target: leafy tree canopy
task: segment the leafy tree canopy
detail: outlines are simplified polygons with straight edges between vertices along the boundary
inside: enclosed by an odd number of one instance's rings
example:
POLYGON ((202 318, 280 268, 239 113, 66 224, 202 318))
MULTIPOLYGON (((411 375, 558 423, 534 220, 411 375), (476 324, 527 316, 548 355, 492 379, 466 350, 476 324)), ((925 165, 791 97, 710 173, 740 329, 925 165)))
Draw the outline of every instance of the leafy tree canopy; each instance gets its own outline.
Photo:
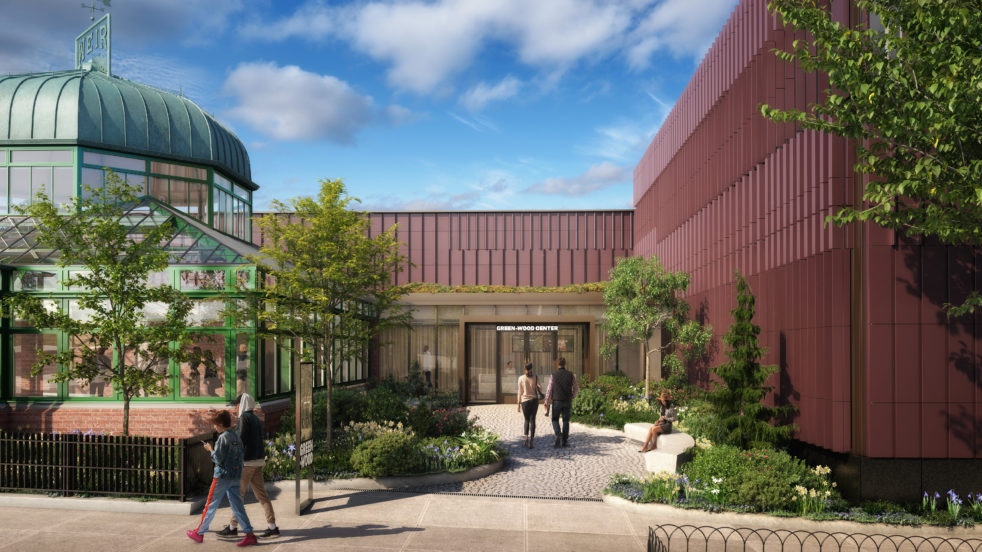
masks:
POLYGON ((57 354, 41 352, 31 374, 40 374, 46 366, 56 362, 63 367, 52 379, 58 382, 79 380, 86 386, 97 378, 110 382, 114 392, 124 398, 123 435, 129 435, 129 404, 132 397, 163 394, 169 392, 168 362, 169 358, 184 359, 188 354, 185 346, 190 343, 186 321, 192 305, 185 295, 168 285, 150 285, 150 275, 168 268, 169 253, 162 247, 176 232, 170 222, 144 224, 137 230, 132 225, 144 219, 144 214, 130 212, 140 198, 117 174, 107 170, 105 186, 99 189, 86 188, 86 193, 60 209, 41 192, 30 206, 18 208, 21 213, 35 219, 37 246, 58 251, 57 266, 83 268, 72 273, 63 284, 77 290, 83 290, 72 313, 48 308, 40 296, 17 292, 4 300, 14 313, 35 328, 60 330, 70 336, 72 349, 57 354))
POLYGON ((392 275, 400 271, 405 258, 399 254, 394 227, 369 238, 369 222, 365 214, 349 208, 358 199, 348 196, 342 180, 321 180, 318 196, 293 198, 286 203, 276 200, 272 210, 283 214, 268 215, 255 220, 265 240, 259 254, 251 258, 265 280, 251 303, 238 306, 236 316, 258 320, 260 335, 296 337, 312 350, 319 365, 328 368, 327 441, 331 441, 330 388, 336 376, 335 371, 344 361, 361 357, 366 346, 383 326, 404 322, 408 314, 397 304, 404 291, 392 286, 392 275))
MULTIPOLYGON (((858 172, 871 175, 863 193, 864 204, 844 208, 829 218, 838 225, 865 220, 912 235, 932 236, 950 245, 982 245, 982 21, 978 0, 855 0, 859 7, 883 24, 873 29, 848 27, 832 20, 827 9, 811 0, 772 0, 769 7, 795 28, 808 31, 810 39, 795 41, 791 52, 776 52, 782 60, 798 63, 804 70, 826 72, 831 86, 822 102, 803 109, 782 110, 763 104, 762 115, 778 122, 795 122, 806 128, 856 140, 858 172)), ((974 292, 967 302, 949 313, 955 315, 971 312, 982 303, 982 297, 974 292)))
MULTIPOLYGON (((606 308, 602 325, 608 336, 601 352, 606 356, 612 355, 618 342, 624 339, 642 344, 645 362, 645 395, 650 396, 649 382, 650 378, 649 361, 650 345, 654 332, 664 330, 663 335, 668 337, 658 350, 674 350, 681 354, 683 359, 695 358, 703 353, 711 335, 711 328, 702 326, 695 321, 686 319, 689 307, 683 296, 689 284, 689 276, 684 272, 667 272, 656 257, 647 258, 633 257, 620 259, 610 273, 609 280, 604 290, 604 301, 606 308)), ((663 364, 674 378, 682 379, 681 384, 687 383, 684 364, 677 354, 665 354, 663 358, 663 364)))

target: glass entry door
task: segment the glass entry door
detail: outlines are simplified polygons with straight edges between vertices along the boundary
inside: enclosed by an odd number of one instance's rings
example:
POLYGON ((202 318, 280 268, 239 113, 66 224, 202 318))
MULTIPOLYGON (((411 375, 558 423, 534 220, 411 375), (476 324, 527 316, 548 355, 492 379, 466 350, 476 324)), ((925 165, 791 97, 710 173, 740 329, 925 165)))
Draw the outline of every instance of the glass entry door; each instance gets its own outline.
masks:
POLYGON ((539 379, 541 388, 545 393, 556 359, 562 357, 567 360, 567 368, 581 378, 585 365, 586 324, 552 325, 543 330, 537 329, 546 325, 537 324, 534 330, 519 324, 510 325, 470 324, 468 328, 468 380, 467 400, 473 403, 504 402, 513 403, 516 399, 518 377, 523 374, 525 363, 531 362, 539 379))

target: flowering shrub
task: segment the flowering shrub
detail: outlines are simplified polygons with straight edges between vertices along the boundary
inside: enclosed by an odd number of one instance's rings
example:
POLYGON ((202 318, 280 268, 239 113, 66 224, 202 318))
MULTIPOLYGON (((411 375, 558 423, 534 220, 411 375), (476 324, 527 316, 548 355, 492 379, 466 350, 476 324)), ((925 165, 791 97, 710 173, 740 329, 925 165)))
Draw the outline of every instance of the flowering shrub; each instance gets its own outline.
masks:
POLYGON ((296 447, 294 434, 288 433, 279 435, 274 439, 267 441, 265 447, 265 455, 266 461, 263 467, 263 474, 265 478, 274 480, 291 476, 295 473, 295 457, 296 447))
POLYGON ((395 422, 390 420, 381 422, 372 421, 364 422, 350 422, 342 428, 342 435, 338 438, 337 445, 353 448, 366 441, 377 437, 384 434, 395 433, 405 433, 414 437, 414 431, 404 426, 403 422, 395 422))
POLYGON ((468 418, 467 410, 463 408, 454 408, 452 409, 438 409, 433 412, 433 426, 432 435, 437 436, 459 435, 465 432, 471 427, 472 423, 468 418))
POLYGON ((445 471, 456 472, 499 460, 505 453, 498 443, 498 435, 479 427, 464 433, 458 437, 432 438, 424 440, 421 445, 426 470, 432 472, 445 471))

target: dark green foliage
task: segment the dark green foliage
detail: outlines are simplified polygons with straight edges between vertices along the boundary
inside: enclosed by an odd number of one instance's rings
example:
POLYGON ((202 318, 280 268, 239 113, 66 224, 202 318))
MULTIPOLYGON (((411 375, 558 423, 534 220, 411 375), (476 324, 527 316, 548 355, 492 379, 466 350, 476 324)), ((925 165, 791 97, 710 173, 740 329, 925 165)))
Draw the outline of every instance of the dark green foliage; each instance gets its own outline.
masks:
POLYGON ((729 347, 727 353, 728 361, 711 369, 718 379, 707 399, 716 414, 720 428, 720 442, 744 448, 770 446, 789 437, 796 428, 792 425, 780 423, 794 410, 793 405, 767 407, 762 402, 774 387, 766 383, 769 377, 778 371, 778 367, 761 365, 760 360, 766 351, 757 343, 760 327, 753 323, 755 299, 745 279, 737 272, 737 307, 730 311, 734 321, 722 339, 729 347))
POLYGON ((424 379, 421 372, 418 360, 414 360, 410 365, 408 370, 407 385, 409 394, 413 396, 420 396, 424 395, 426 391, 424 379))
POLYGON ((435 431, 435 417, 432 411, 426 405, 423 405, 410 409, 408 413, 408 426, 420 437, 436 436, 435 431))
POLYGON ((351 453, 351 466, 366 477, 380 477, 403 474, 420 473, 423 463, 417 440, 414 436, 399 432, 393 432, 380 435, 357 446, 351 453))
POLYGON ((363 414, 364 420, 382 422, 386 421, 403 422, 407 420, 408 409, 404 398, 389 388, 380 386, 365 395, 366 400, 363 414))
MULTIPOLYGON (((332 417, 335 427, 342 427, 353 421, 365 420, 367 402, 366 393, 360 389, 345 387, 337 387, 332 391, 333 399, 331 404, 332 412, 332 417)), ((326 392, 321 392, 320 397, 323 402, 318 403, 316 394, 314 407, 315 415, 314 426, 318 427, 317 411, 326 411, 326 392)))
POLYGON ((602 413, 605 408, 605 400, 599 389, 592 387, 581 389, 572 402, 571 411, 574 416, 585 416, 602 413))
MULTIPOLYGON (((824 490, 829 488, 823 484, 823 478, 801 460, 781 451, 765 449, 742 450, 734 446, 718 445, 696 454, 692 461, 684 466, 683 470, 693 484, 698 480, 703 487, 715 479, 723 479, 720 483, 713 485, 720 489, 728 504, 749 506, 758 511, 793 508, 793 488, 797 485, 810 489, 824 490)), ((829 500, 838 499, 838 494, 830 489, 829 500)))

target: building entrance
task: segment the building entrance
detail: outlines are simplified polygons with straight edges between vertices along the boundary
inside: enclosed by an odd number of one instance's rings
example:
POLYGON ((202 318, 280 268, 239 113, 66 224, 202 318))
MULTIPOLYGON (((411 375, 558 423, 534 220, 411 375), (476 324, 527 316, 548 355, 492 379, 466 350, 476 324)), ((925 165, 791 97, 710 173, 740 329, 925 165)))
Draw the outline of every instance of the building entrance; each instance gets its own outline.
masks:
POLYGON ((519 323, 497 324, 467 324, 467 368, 465 398, 470 403, 491 403, 514 402, 518 377, 524 373, 524 364, 532 362, 544 393, 553 368, 553 361, 561 357, 567 359, 567 368, 579 378, 583 373, 587 354, 588 324, 552 324, 544 323, 529 324, 519 323))

